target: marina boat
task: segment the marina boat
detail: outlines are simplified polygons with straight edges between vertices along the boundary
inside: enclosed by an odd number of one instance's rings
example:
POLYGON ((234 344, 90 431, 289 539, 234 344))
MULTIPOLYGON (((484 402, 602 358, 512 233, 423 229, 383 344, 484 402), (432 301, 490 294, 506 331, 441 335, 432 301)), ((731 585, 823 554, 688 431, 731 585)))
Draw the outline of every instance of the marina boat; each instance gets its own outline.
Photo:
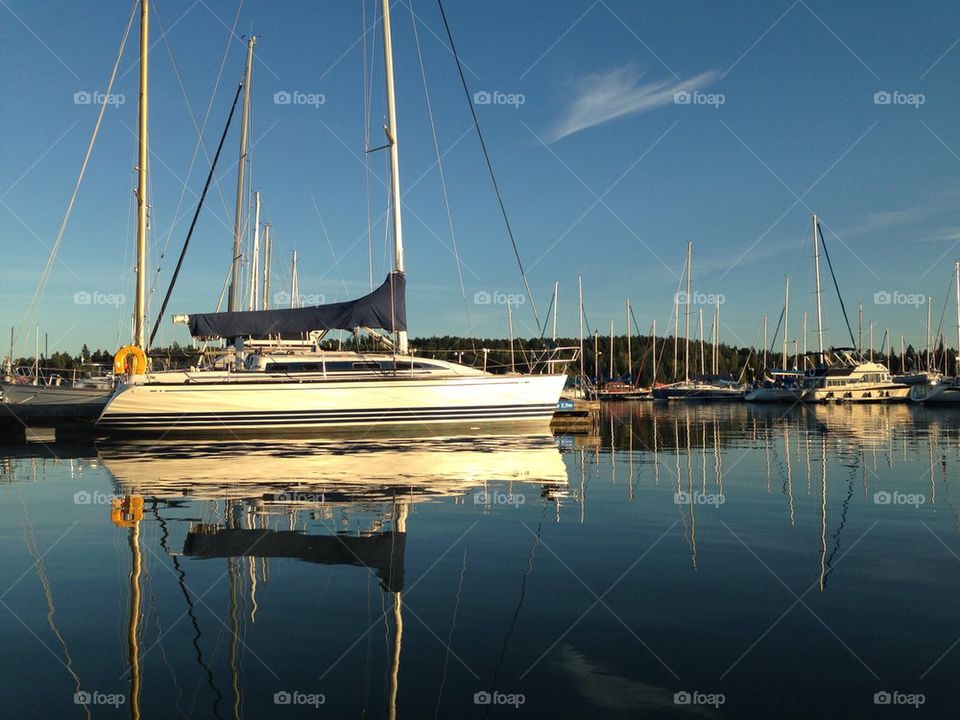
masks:
POLYGON ((686 381, 670 384, 655 386, 652 391, 653 399, 675 401, 679 400, 698 401, 743 400, 746 392, 744 387, 731 378, 720 376, 703 376, 686 381))
POLYGON ((929 385, 939 383, 943 377, 940 373, 929 371, 920 371, 913 373, 904 373, 892 375, 893 381, 899 383, 911 386, 922 385, 929 385))
POLYGON ((906 401, 910 392, 910 386, 893 381, 886 366, 865 360, 852 348, 843 348, 830 351, 835 361, 827 366, 819 367, 807 374, 804 380, 802 398, 803 402, 877 402, 906 401))
POLYGON ((761 382, 746 393, 745 398, 746 402, 790 403, 799 402, 803 393, 803 387, 804 373, 797 370, 787 370, 773 369, 766 372, 761 382))
MULTIPOLYGON (((957 374, 953 377, 940 377, 932 383, 916 384, 910 388, 909 396, 912 401, 931 405, 960 404, 960 355, 957 356, 956 361, 957 374)), ((957 317, 958 353, 960 353, 960 262, 956 262, 954 267, 957 307, 957 317)))
POLYGON ((0 398, 5 403, 59 406, 82 404, 105 404, 112 392, 114 384, 113 375, 98 375, 76 378, 65 378, 56 371, 37 373, 25 368, 8 373, 0 383, 0 398))
MULTIPOLYGON (((379 288, 356 300, 319 306, 238 311, 239 234, 235 236, 228 312, 179 316, 194 338, 226 340, 234 359, 225 370, 151 371, 145 355, 145 259, 145 157, 139 162, 137 280, 134 344, 120 350, 114 361, 122 366, 133 361, 96 422, 98 431, 153 435, 312 430, 330 428, 461 423, 534 423, 547 428, 566 381, 565 366, 577 356, 561 358, 562 348, 547 351, 532 368, 541 374, 497 373, 452 362, 416 357, 408 348, 399 164, 389 1, 382 0, 382 21, 388 123, 385 129, 390 160, 390 213, 393 242, 393 269, 379 288), (385 348, 381 353, 325 352, 319 342, 329 330, 364 331, 385 348), (284 352, 281 340, 312 338, 312 350, 284 352), (248 340, 262 345, 251 353, 244 349, 248 340)), ((140 153, 146 153, 145 72, 142 76, 140 153)), ((248 92, 253 43, 248 43, 246 75, 248 92)), ((141 29, 141 64, 146 62, 145 24, 141 29)), ((245 91, 243 116, 246 121, 249 93, 245 91)), ((241 127, 241 153, 246 132, 241 127)))

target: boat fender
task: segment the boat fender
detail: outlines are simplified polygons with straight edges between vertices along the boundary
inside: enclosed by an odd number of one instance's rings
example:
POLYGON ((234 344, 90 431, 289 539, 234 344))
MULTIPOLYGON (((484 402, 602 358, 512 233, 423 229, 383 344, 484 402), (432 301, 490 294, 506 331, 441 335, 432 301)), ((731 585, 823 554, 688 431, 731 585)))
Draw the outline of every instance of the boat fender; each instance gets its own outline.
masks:
POLYGON ((143 374, 146 370, 147 365, 146 356, 143 350, 136 346, 129 345, 120 348, 114 356, 114 374, 118 375, 125 374, 143 374))

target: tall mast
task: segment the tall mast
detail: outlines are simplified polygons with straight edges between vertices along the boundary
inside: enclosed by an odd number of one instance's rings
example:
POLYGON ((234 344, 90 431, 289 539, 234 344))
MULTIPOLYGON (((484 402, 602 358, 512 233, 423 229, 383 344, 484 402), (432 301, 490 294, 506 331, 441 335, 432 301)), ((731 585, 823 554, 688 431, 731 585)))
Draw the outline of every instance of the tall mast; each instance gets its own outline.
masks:
POLYGON ((766 370, 767 366, 767 334, 768 316, 764 313, 763 318, 763 369, 766 370))
POLYGON ((822 365, 824 362, 824 352, 822 318, 821 291, 820 280, 820 268, 818 234, 818 225, 817 214, 812 214, 813 232, 814 257, 815 261, 815 280, 817 312, 818 340, 818 364, 822 365))
POLYGON ((241 243, 243 212, 244 205, 245 175, 249 122, 249 111, 253 55, 254 46, 257 40, 256 36, 252 36, 248 39, 244 81, 244 94, 242 112, 239 161, 238 166, 238 176, 235 211, 234 235, 231 283, 228 301, 228 311, 232 312, 237 310, 239 288, 239 262, 241 255, 241 243))
POLYGON ((685 306, 685 381, 689 382, 689 334, 691 295, 691 280, 692 242, 688 242, 687 263, 687 276, 685 306))
POLYGON ((673 341, 673 379, 676 380, 678 376, 678 353, 679 331, 679 292, 674 296, 673 341))
POLYGON ((705 352, 704 339, 703 316, 702 307, 698 308, 698 312, 700 355, 700 371, 701 375, 705 375, 705 352))
POLYGON ((803 369, 806 370, 807 340, 807 311, 804 311, 802 318, 802 345, 803 365, 803 369))
POLYGON ((653 358, 652 375, 651 388, 656 384, 657 370, 657 358, 656 335, 656 321, 654 318, 652 326, 652 348, 653 358))
POLYGON ((584 339, 584 324, 583 303, 582 276, 578 276, 579 315, 579 342, 580 364, 580 368, 581 382, 585 374, 584 339))
POLYGON ((857 350, 862 356, 863 334, 862 332, 863 328, 863 304, 859 302, 858 309, 858 337, 857 342, 858 346, 857 350))
POLYGON ((713 342, 713 350, 712 373, 715 375, 719 375, 719 341, 720 319, 720 308, 719 297, 715 303, 714 335, 713 342))
POLYGON ((633 384, 632 369, 632 355, 631 332, 630 302, 627 298, 626 303, 627 353, 628 353, 627 375, 630 383, 633 384))
POLYGON ((252 255, 250 269, 250 283, 249 310, 259 310, 259 279, 260 269, 259 265, 260 245, 260 193, 255 191, 254 198, 255 207, 254 218, 254 229, 252 255))
POLYGON ((264 226, 264 248, 263 287, 263 297, 262 306, 264 310, 269 309, 270 305, 271 271, 272 249, 271 227, 269 223, 264 226))
POLYGON ((926 358, 926 369, 929 373, 931 369, 931 324, 932 320, 931 316, 932 308, 932 298, 928 296, 927 301, 927 323, 926 358))
POLYGON ((553 300, 553 318, 552 339, 556 342, 557 332, 557 325, 558 303, 558 292, 559 282, 555 280, 555 284, 553 300))
MULTIPOLYGON (((399 176, 399 161, 394 79, 391 26, 390 19, 390 0, 382 0, 382 7, 386 87, 387 95, 388 124, 386 134, 390 149, 391 174, 392 220, 395 245, 395 270, 400 273, 404 272, 404 261, 401 216, 401 198, 399 176)), ((408 353, 407 331, 398 331, 397 336, 397 343, 399 354, 408 353)))
POLYGON ((299 286, 297 262, 297 252, 294 250, 292 254, 291 271, 291 290, 290 307, 295 308, 299 307, 299 286))
POLYGON ((141 0, 140 27, 140 54, 138 152, 137 222, 136 245, 137 258, 136 271, 136 293, 134 313, 134 345, 142 349, 146 348, 146 284, 147 200, 148 196, 147 179, 148 147, 148 65, 149 43, 149 0, 141 0))
MULTIPOLYGON (((955 264, 956 285, 957 307, 958 322, 957 329, 958 335, 957 358, 954 376, 960 376, 960 262, 955 263, 955 264)), ((11 352, 11 360, 12 358, 12 350, 11 352)))
POLYGON ((614 322, 615 321, 611 320, 610 335, 610 345, 609 378, 612 380, 614 376, 614 322))
POLYGON ((783 346, 782 344, 783 351, 782 366, 785 371, 787 369, 788 361, 788 327, 789 305, 790 278, 787 274, 785 282, 784 322, 783 346))

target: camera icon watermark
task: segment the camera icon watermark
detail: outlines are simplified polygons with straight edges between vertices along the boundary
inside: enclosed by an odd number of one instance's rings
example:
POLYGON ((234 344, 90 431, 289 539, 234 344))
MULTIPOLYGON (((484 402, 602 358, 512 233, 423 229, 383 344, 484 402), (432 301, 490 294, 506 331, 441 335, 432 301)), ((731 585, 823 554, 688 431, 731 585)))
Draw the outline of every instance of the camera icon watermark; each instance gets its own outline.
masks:
POLYGON ((726 702, 725 695, 721 693, 706 693, 699 691, 688 691, 685 690, 674 693, 673 699, 674 705, 691 706, 711 706, 717 709, 726 702))
POLYGON ((105 693, 98 691, 81 691, 74 693, 73 698, 74 704, 78 705, 89 706, 93 705, 98 706, 104 705, 111 706, 115 709, 126 703, 126 696, 121 693, 105 693))
POLYGON ((110 493, 79 491, 73 495, 73 501, 75 505, 107 505, 112 504, 115 500, 122 499, 122 496, 110 493))
POLYGON ((289 691, 284 690, 274 693, 272 702, 276 705, 305 706, 309 706, 317 709, 321 705, 325 704, 326 700, 325 695, 321 693, 305 693, 297 690, 289 691))
POLYGON ((321 493, 310 493, 291 491, 287 491, 274 496, 274 501, 285 503, 325 503, 325 494, 321 493))
POLYGON ((515 107, 515 109, 524 104, 526 100, 525 95, 521 93, 506 93, 499 91, 490 91, 482 90, 474 93, 473 98, 474 105, 503 105, 515 107))
POLYGON ((873 298, 874 305, 901 305, 919 307, 927 304, 927 295, 920 293, 907 293, 895 290, 891 291, 882 290, 874 293, 873 298))
POLYGON ((910 506, 917 508, 926 503, 926 498, 924 494, 920 493, 905 493, 897 491, 890 492, 886 491, 879 491, 874 493, 873 500, 874 504, 879 505, 901 505, 910 506))
POLYGON ((498 691, 479 691, 474 693, 473 700, 475 705, 506 705, 518 708, 525 703, 526 699, 524 694, 520 693, 506 693, 498 691))
POLYGON ((474 504, 486 506, 499 505, 511 505, 518 507, 524 504, 526 500, 525 495, 521 493, 490 491, 489 490, 484 490, 474 493, 474 504))
POLYGON ((721 93, 703 93, 699 91, 684 91, 675 92, 673 98, 674 105, 699 105, 710 106, 719 109, 726 101, 725 95, 721 93))
POLYGON ((274 105, 312 106, 316 109, 327 102, 324 94, 320 93, 307 93, 296 90, 290 91, 282 90, 274 93, 273 99, 274 105))
POLYGON ((688 294, 685 290, 675 293, 674 300, 677 305, 702 305, 713 306, 725 304, 725 295, 721 293, 706 293, 698 291, 692 291, 688 294))
MULTIPOLYGON (((297 294, 298 307, 310 307, 325 304, 326 299, 324 294, 313 293, 313 294, 297 294)), ((274 306, 281 307, 290 304, 292 297, 291 293, 286 291, 279 291, 273 294, 272 299, 274 306)))
POLYGON ((481 290, 474 293, 473 298, 474 305, 507 305, 518 306, 526 303, 526 298, 524 294, 520 293, 505 293, 498 291, 493 291, 481 290))
POLYGON ((719 507, 725 503, 725 496, 721 493, 704 493, 696 492, 690 493, 681 491, 674 494, 674 503, 678 505, 705 505, 719 507))
POLYGON ((924 693, 905 693, 895 690, 893 691, 879 691, 873 694, 873 701, 875 705, 913 706, 916 710, 924 704, 926 699, 924 693))
POLYGON ((126 303, 126 298, 124 294, 106 293, 95 291, 87 291, 84 290, 76 292, 73 296, 73 303, 76 305, 104 305, 118 307, 126 303))
POLYGON ((78 91, 73 94, 73 103, 76 105, 110 105, 118 107, 126 102, 125 95, 111 93, 107 94, 99 91, 78 91))
POLYGON ((879 91, 874 93, 873 100, 875 105, 911 106, 917 109, 926 102, 926 98, 924 94, 920 93, 905 93, 898 91, 879 91))

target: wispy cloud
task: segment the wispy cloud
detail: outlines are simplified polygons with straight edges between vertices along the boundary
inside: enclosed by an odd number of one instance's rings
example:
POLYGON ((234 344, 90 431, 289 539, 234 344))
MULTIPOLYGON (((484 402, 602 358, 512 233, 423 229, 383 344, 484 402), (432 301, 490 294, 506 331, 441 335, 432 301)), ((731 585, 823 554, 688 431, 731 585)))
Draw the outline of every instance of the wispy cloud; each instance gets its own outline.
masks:
POLYGON ((644 73, 631 64, 619 68, 582 77, 573 82, 571 98, 563 117, 548 134, 549 141, 553 142, 582 130, 602 124, 617 118, 643 113, 673 102, 675 93, 696 91, 713 81, 719 74, 714 71, 709 71, 689 79, 669 80, 640 83, 644 73))

